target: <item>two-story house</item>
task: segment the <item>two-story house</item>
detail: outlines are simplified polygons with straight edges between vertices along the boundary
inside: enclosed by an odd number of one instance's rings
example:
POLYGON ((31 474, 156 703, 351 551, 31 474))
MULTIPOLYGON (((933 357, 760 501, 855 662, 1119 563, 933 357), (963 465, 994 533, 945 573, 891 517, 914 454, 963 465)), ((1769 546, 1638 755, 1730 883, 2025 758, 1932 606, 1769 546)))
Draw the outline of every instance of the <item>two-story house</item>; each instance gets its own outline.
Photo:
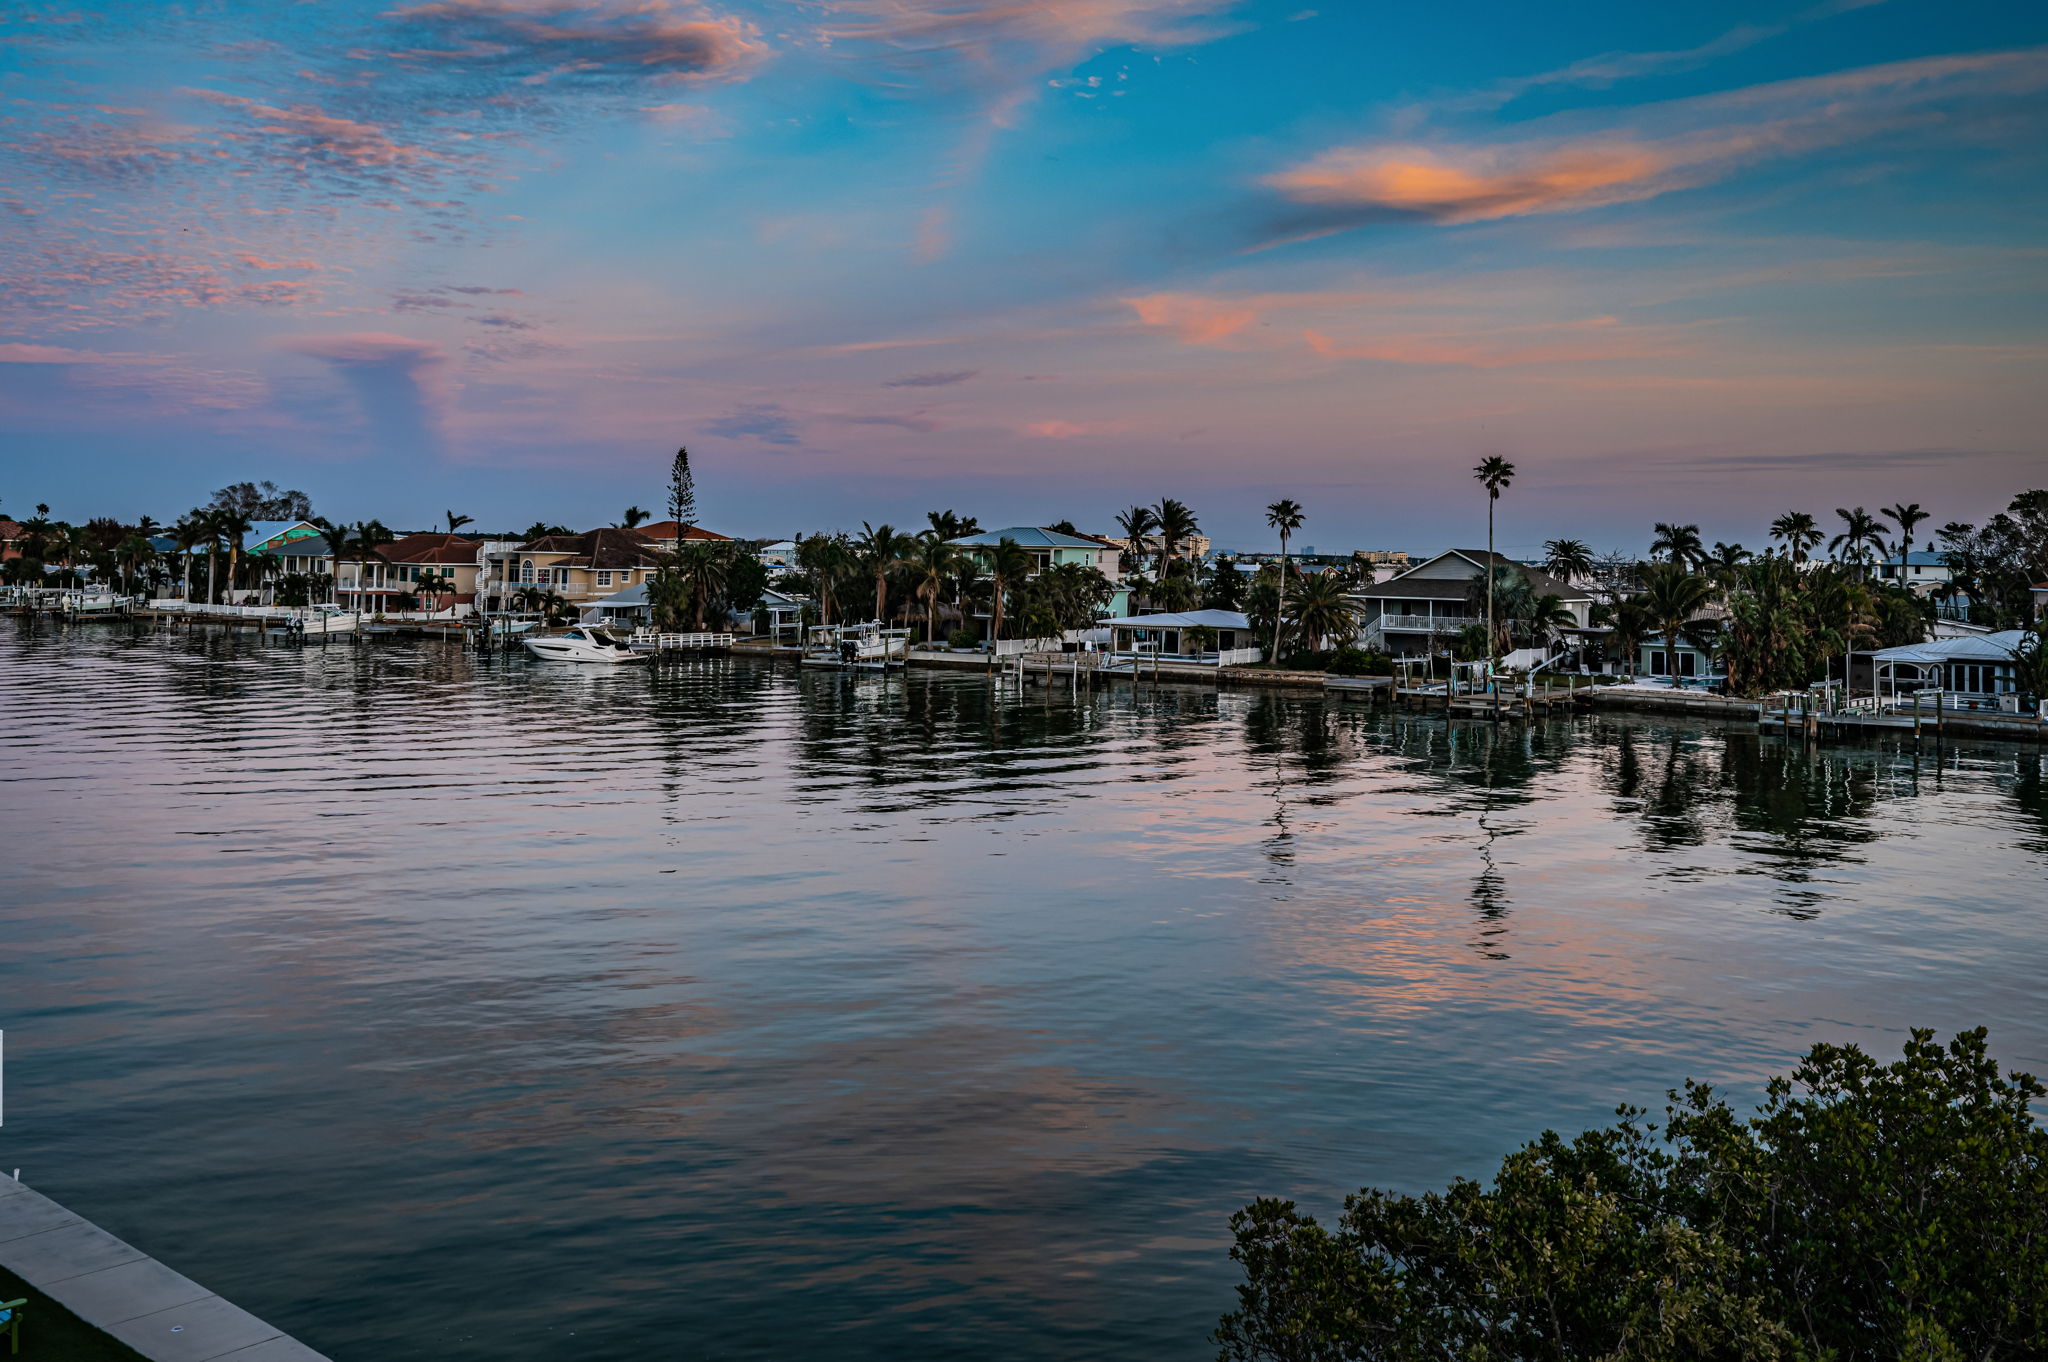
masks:
POLYGON ((1121 616, 1128 608, 1128 592, 1119 582, 1120 545, 1098 537, 1075 535, 1039 527, 1018 526, 978 533, 948 541, 972 559, 985 574, 990 569, 995 551, 1004 540, 1013 541, 1035 561, 1029 577, 1054 566, 1069 564, 1093 568, 1112 584, 1114 593, 1103 612, 1109 616, 1121 616))
POLYGON ((1481 550, 1450 550, 1436 555, 1384 581, 1358 590, 1353 597, 1359 608, 1361 641, 1394 657, 1427 657, 1449 646, 1452 639, 1466 627, 1484 622, 1484 607, 1472 605, 1476 585, 1481 591, 1488 562, 1525 576, 1538 594, 1556 594, 1580 630, 1590 630, 1594 598, 1586 591, 1553 578, 1545 572, 1481 550))
POLYGON ((487 589, 491 609, 510 609, 513 599, 528 587, 556 593, 574 605, 582 606, 653 578, 661 563, 661 548, 642 530, 606 527, 579 534, 546 536, 490 555, 496 567, 487 589))

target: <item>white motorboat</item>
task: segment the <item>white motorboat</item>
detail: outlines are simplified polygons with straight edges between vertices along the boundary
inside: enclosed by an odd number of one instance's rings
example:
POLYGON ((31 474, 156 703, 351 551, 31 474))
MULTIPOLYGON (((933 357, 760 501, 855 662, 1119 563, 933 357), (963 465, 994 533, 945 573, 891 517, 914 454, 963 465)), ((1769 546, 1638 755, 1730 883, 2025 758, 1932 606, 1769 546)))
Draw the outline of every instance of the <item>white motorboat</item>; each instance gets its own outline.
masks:
POLYGON ((645 660, 649 655, 633 651, 626 643, 594 627, 576 626, 559 635, 523 637, 520 641, 531 654, 544 660, 583 663, 612 664, 645 660))
POLYGON ((904 665, 907 657, 910 630, 884 628, 879 621, 862 623, 811 627, 800 665, 878 670, 904 665))
POLYGON ((321 604, 294 612, 287 620, 285 626, 289 632, 310 637, 353 633, 358 630, 361 620, 360 613, 347 611, 335 604, 321 604))

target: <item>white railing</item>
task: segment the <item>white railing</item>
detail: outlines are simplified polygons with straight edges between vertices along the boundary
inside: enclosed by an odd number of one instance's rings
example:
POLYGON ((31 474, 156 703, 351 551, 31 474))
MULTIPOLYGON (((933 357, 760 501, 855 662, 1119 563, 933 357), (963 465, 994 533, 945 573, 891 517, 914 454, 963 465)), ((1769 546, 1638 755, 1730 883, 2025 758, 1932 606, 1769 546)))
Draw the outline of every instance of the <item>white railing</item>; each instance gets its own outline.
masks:
POLYGON ((660 632, 650 629, 636 629, 629 639, 630 646, 643 650, 731 648, 737 637, 730 632, 660 632))
POLYGON ((993 641, 992 650, 995 656, 1003 657, 1035 652, 1057 652, 1062 650, 1064 640, 1056 638, 1042 639, 1001 639, 993 641))
POLYGON ((1364 621, 1364 628, 1382 631, 1440 633, 1454 633, 1468 626, 1480 624, 1481 620, 1475 617, 1442 615, 1384 614, 1364 621))
POLYGON ((1217 666, 1227 666, 1251 664, 1259 662, 1262 657, 1262 649, 1255 647, 1219 651, 1213 655, 1217 666))

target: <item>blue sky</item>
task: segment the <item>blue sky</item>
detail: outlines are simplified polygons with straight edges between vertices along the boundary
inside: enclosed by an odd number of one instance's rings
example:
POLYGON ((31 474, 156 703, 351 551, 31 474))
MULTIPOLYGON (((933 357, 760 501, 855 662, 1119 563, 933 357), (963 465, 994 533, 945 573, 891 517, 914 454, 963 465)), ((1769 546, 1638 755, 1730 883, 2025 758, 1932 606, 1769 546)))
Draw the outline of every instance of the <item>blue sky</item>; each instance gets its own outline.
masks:
POLYGON ((1108 523, 1123 503, 1181 496, 1225 543, 1263 543, 1259 507, 1287 495, 1309 506, 1308 543, 1421 548, 1473 538, 1484 517, 1468 469, 1492 452, 1518 462, 1502 536, 1513 546, 1567 533, 1619 547, 1675 516, 1754 545, 1777 511, 1913 500, 1969 520, 2042 481, 2043 219, 2048 10, 2011 4, 1527 5, 1212 4, 1183 0, 827 0, 806 4, 548 0, 387 0, 387 4, 15 5, 0 24, 0 63, 12 92, 0 131, 0 417, 9 436, 0 512, 175 514, 224 482, 260 476, 306 488, 332 514, 424 525, 449 506, 493 523, 611 521, 626 503, 656 504, 669 454, 692 448, 709 524, 775 536, 953 506, 993 523, 1108 523))

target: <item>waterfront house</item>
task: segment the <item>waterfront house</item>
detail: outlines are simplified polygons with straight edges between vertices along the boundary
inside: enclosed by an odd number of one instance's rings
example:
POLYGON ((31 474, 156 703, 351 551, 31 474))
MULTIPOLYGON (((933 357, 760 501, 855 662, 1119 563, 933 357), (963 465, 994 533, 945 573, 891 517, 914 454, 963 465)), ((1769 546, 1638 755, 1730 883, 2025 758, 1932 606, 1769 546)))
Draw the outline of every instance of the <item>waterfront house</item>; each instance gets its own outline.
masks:
POLYGON ((243 541, 245 554, 262 554, 274 558, 281 556, 281 549, 293 541, 310 538, 319 539, 321 531, 308 520, 287 521, 260 521, 252 524, 243 541))
POLYGON ((1258 646, 1246 614, 1211 608, 1191 611, 1106 619, 1101 624, 1111 632, 1110 649, 1112 653, 1193 659, 1223 655, 1231 662, 1258 661, 1258 646), (1198 648, 1189 633, 1198 629, 1210 630, 1214 636, 1198 648))
MULTIPOLYGON (((389 583, 401 592, 416 592, 423 577, 436 577, 452 583, 453 594, 443 593, 431 602, 432 609, 474 605, 483 564, 483 543, 479 540, 445 532, 427 532, 408 535, 380 549, 389 583)), ((431 604, 422 599, 423 608, 431 604)))
POLYGON ((1998 697, 2018 692, 2017 652, 2030 635, 2026 630, 2009 630, 1962 637, 1944 638, 1857 654, 1853 658, 1857 688, 1886 695, 1910 693, 1922 689, 1939 690, 1973 705, 1995 704, 1998 697))
POLYGON ((545 536, 510 549, 497 549, 488 554, 494 565, 486 593, 492 610, 510 609, 510 600, 528 586, 558 594, 571 604, 584 607, 628 587, 650 580, 660 565, 661 553, 655 541, 641 531, 607 526, 579 534, 545 536))
MULTIPOLYGON (((335 602, 348 609, 376 612, 398 609, 398 597, 418 595, 419 584, 425 575, 453 580, 456 595, 442 595, 431 602, 421 599, 415 608, 441 610, 475 603, 484 547, 481 541, 443 532, 409 534, 379 547, 375 554, 354 554, 330 558, 335 602)), ((285 542, 276 550, 282 563, 309 552, 316 540, 303 537, 285 542)))
POLYGON ((985 574, 990 568, 996 548, 1006 539, 1014 542, 1035 560, 1031 576, 1054 566, 1071 564, 1093 568, 1112 584, 1113 594, 1104 611, 1113 616, 1128 608, 1128 592, 1119 582, 1119 562, 1122 550, 1118 543, 1094 536, 1082 536, 1044 528, 1018 526, 979 533, 947 541, 971 558, 985 574))
POLYGON ((797 564, 798 543, 794 540, 784 539, 767 544, 757 551, 757 559, 763 566, 773 568, 794 569, 797 564))
POLYGON ((274 534, 265 536, 248 551, 248 556, 262 564, 261 573, 266 597, 274 597, 276 588, 284 577, 294 575, 312 578, 331 577, 336 570, 332 547, 324 536, 315 530, 308 534, 274 534))
MULTIPOLYGON (((1484 606, 1471 603, 1482 590, 1489 557, 1485 550, 1461 549, 1442 552, 1394 576, 1352 593, 1360 614, 1360 638, 1365 645, 1395 657, 1428 657, 1446 648, 1464 628, 1484 624, 1484 606)), ((1493 565, 1512 569, 1527 579, 1538 594, 1556 594, 1575 622, 1569 632, 1587 636, 1598 633, 1590 622, 1595 599, 1583 589, 1561 582, 1542 570, 1525 566, 1496 553, 1489 559, 1493 565)))

